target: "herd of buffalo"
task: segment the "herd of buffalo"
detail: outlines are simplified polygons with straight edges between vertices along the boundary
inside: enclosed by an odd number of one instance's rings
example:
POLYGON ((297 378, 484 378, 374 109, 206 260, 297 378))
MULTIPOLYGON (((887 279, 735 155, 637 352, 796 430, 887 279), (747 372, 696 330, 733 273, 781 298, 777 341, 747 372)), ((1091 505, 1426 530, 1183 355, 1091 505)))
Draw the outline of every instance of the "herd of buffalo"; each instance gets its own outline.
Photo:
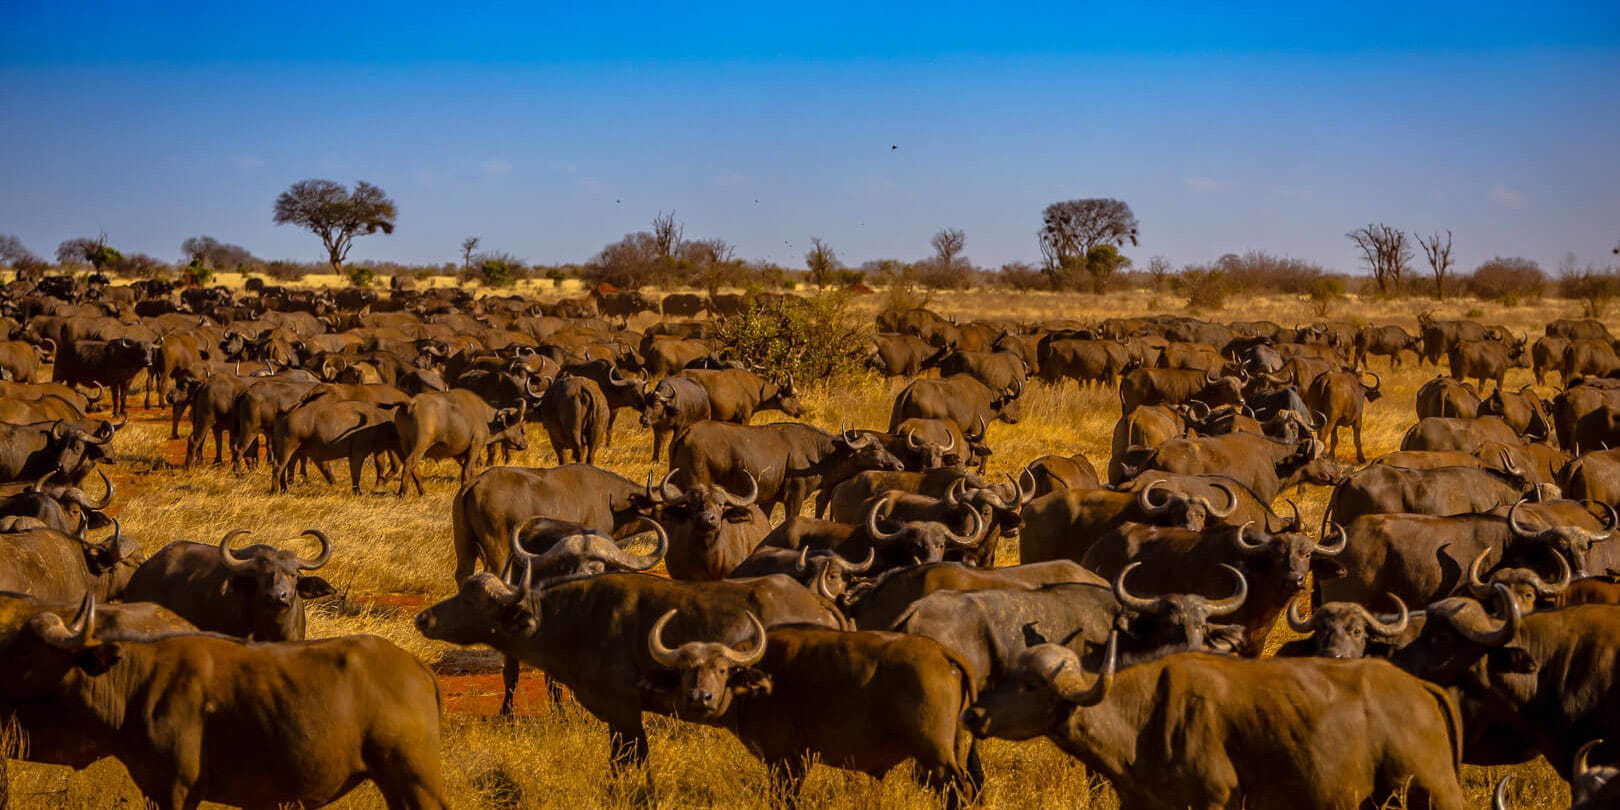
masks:
POLYGON ((392 809, 444 807, 439 694, 432 670, 376 636, 305 639, 305 603, 335 593, 317 571, 344 548, 316 528, 276 546, 242 538, 141 549, 106 512, 116 496, 102 466, 114 461, 134 382, 145 380, 143 404, 172 408, 172 439, 189 413, 185 465, 211 463, 267 471, 272 493, 344 460, 355 492, 366 470, 420 496, 423 459, 456 459, 461 480, 452 505, 455 595, 420 612, 414 624, 427 637, 504 653, 507 713, 524 663, 608 725, 613 770, 637 769, 649 755, 644 712, 725 728, 766 764, 777 796, 791 805, 812 761, 880 776, 904 761, 952 807, 973 802, 985 779, 976 740, 1046 738, 1113 784, 1125 808, 1464 808, 1458 766, 1522 763, 1544 755, 1582 808, 1620 807, 1620 515, 1620 361, 1612 334, 1597 320, 1555 320, 1536 338, 1469 321, 1422 319, 1418 335, 1394 325, 1214 323, 1181 317, 961 324, 926 309, 881 312, 865 361, 877 374, 906 378, 885 428, 826 431, 793 419, 753 425, 762 410, 802 416, 797 382, 727 354, 714 325, 763 299, 596 291, 580 298, 475 297, 462 290, 176 289, 159 281, 116 286, 53 277, 0 289, 0 682, 12 758, 80 767, 113 756, 158 807, 322 805, 371 780, 392 809), (1117 389, 1120 411, 1106 464, 1055 453, 989 477, 990 425, 1017 421, 1026 387, 1073 384, 1117 389), (1362 421, 1384 392, 1374 365, 1434 364, 1397 452, 1365 459, 1362 421), (637 482, 593 464, 624 409, 652 434, 656 472, 637 482), (543 427, 557 466, 498 466, 543 427), (1303 486, 1332 487, 1322 523, 1307 526, 1288 494, 1303 486), (1503 377, 1518 366, 1562 388, 1508 389, 1503 377), (1279 620, 1306 637, 1268 651, 1265 640, 1279 620), (1358 465, 1337 461, 1340 432, 1348 430, 1358 465))

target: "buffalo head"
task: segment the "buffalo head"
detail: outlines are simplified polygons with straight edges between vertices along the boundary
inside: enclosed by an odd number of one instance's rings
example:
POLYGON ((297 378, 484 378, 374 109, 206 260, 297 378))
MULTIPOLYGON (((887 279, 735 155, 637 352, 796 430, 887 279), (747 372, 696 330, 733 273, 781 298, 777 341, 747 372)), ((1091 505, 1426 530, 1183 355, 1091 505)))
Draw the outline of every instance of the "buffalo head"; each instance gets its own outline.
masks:
POLYGON ((319 530, 307 529, 300 535, 316 538, 321 548, 315 559, 300 559, 296 551, 277 549, 269 545, 257 544, 233 550, 228 547, 237 536, 250 534, 250 530, 238 529, 227 533, 219 543, 219 562, 228 575, 222 594, 239 600, 250 620, 252 639, 264 641, 300 640, 304 638, 305 617, 303 600, 320 598, 336 593, 335 589, 323 578, 302 573, 319 569, 329 561, 332 550, 330 540, 319 530))
POLYGON ((1272 535, 1260 532, 1259 539, 1251 539, 1245 535, 1252 522, 1247 522, 1235 530, 1234 543, 1245 558, 1244 565, 1253 574, 1263 577, 1269 583, 1285 584, 1294 589, 1303 589, 1310 574, 1315 571, 1319 578, 1336 578, 1344 575, 1344 569, 1331 559, 1344 551, 1348 543, 1348 537, 1342 526, 1333 523, 1329 536, 1319 543, 1301 532, 1288 532, 1272 535))
POLYGON ((1527 500, 1522 499, 1509 509, 1507 520, 1514 539, 1508 549, 1509 555, 1517 560, 1534 554, 1525 554, 1523 544, 1531 544, 1544 552, 1564 557, 1572 567, 1576 577, 1583 578, 1589 575, 1587 565, 1588 555, 1594 544, 1610 540, 1615 529, 1620 526, 1620 519, 1613 507, 1603 504, 1609 515, 1606 532, 1594 532, 1574 526, 1555 526, 1538 529, 1521 518, 1520 509, 1527 500))
POLYGON ((671 649, 663 640, 664 630, 679 612, 672 609, 661 616, 648 632, 647 651, 653 662, 662 669, 673 671, 679 679, 674 701, 678 715, 694 719, 715 719, 727 713, 733 694, 770 690, 770 677, 754 668, 764 657, 768 640, 764 625, 753 612, 745 614, 752 629, 751 642, 746 652, 725 643, 706 641, 690 641, 671 649))
POLYGON ((1525 648, 1518 644, 1518 630, 1523 618, 1517 602, 1507 584, 1497 584, 1492 587, 1503 618, 1492 617, 1482 602, 1469 597, 1450 597, 1427 606, 1424 626, 1418 637, 1395 653, 1394 660, 1397 665, 1414 675, 1441 685, 1451 685, 1473 672, 1476 680, 1488 681, 1492 674, 1527 674, 1536 671, 1539 665, 1525 648))
POLYGON ((955 549, 971 550, 977 548, 987 533, 988 525, 975 508, 964 507, 962 512, 971 528, 966 534, 958 534, 948 524, 931 521, 910 521, 891 531, 883 527, 896 499, 901 493, 891 492, 872 501, 864 524, 869 541, 873 546, 882 550, 886 560, 910 561, 918 564, 943 561, 947 550, 955 549))
POLYGON ((1386 620, 1373 614, 1360 604, 1347 602, 1330 602, 1317 607, 1308 619, 1299 612, 1300 600, 1291 601, 1286 614, 1290 628, 1301 634, 1314 634, 1315 653, 1318 657, 1352 659, 1365 657, 1370 639, 1389 643, 1399 638, 1409 626, 1409 612, 1405 604, 1397 597, 1389 595, 1399 610, 1394 619, 1386 620))
POLYGON ((647 555, 635 555, 626 550, 629 540, 619 541, 604 533, 572 524, 560 534, 536 539, 550 545, 543 552, 533 553, 524 546, 533 547, 534 543, 525 541, 524 533, 537 523, 550 521, 546 518, 533 518, 513 529, 510 539, 511 560, 526 569, 522 575, 525 581, 549 580, 596 575, 612 571, 645 571, 655 566, 663 557, 668 547, 668 535, 660 525, 651 522, 651 528, 657 538, 654 551, 647 555))
POLYGON ((1184 527, 1194 531, 1202 531, 1209 517, 1226 518, 1234 512, 1239 503, 1237 493, 1225 483, 1217 482, 1211 485, 1225 496, 1224 506, 1217 507, 1206 496, 1190 494, 1175 488, 1168 480, 1156 479, 1138 491, 1137 503, 1142 512, 1156 522, 1184 527))
POLYGON ((702 534, 716 533, 724 523, 746 523, 754 520, 759 511, 754 505, 759 495, 758 482, 751 473, 744 472, 751 486, 747 495, 734 495, 718 484, 696 484, 683 491, 671 482, 679 470, 671 470, 655 491, 650 473, 646 487, 646 497, 657 506, 657 519, 662 524, 690 524, 702 534))
POLYGON ((1523 614, 1534 613, 1539 601, 1552 599, 1566 591, 1573 580, 1572 569, 1564 554, 1556 552, 1549 553, 1561 573, 1554 582, 1548 583, 1534 570, 1526 568, 1503 568, 1491 573, 1488 582, 1481 578, 1481 568, 1494 549, 1487 547, 1474 559, 1469 568, 1467 582, 1468 592, 1481 601, 1491 598, 1496 584, 1506 585, 1523 614))
POLYGON ((1023 740, 1059 731, 1073 708, 1095 706, 1104 702, 1111 687, 1117 664, 1118 632, 1110 634, 1104 653, 1101 671, 1092 683, 1087 685, 1079 655, 1074 650, 1058 644, 1046 643, 1029 647, 1018 654, 1009 672, 975 701, 962 715, 963 726, 976 736, 1023 740))
POLYGON ((1131 593, 1126 585, 1126 579, 1141 563, 1132 561, 1113 580, 1114 595, 1121 605, 1135 614, 1128 623, 1130 633, 1143 650, 1165 649, 1230 652, 1242 643, 1242 628, 1234 625, 1216 625, 1209 620, 1234 613, 1242 607, 1248 596, 1248 581, 1236 567, 1222 564, 1235 578, 1234 591, 1230 596, 1216 600, 1196 594, 1173 593, 1150 597, 1144 597, 1131 593))

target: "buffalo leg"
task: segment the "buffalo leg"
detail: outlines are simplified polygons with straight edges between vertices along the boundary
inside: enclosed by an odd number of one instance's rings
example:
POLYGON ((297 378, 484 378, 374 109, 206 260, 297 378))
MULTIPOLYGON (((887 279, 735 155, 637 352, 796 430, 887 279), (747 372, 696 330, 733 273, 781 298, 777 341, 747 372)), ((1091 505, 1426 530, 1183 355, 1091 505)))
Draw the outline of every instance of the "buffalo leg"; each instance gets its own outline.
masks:
POLYGON ((628 769, 645 766, 649 751, 648 740, 640 715, 639 707, 630 707, 635 710, 633 722, 629 717, 617 722, 610 722, 610 770, 616 775, 628 769))
POLYGON ((519 661, 515 656, 505 655, 503 662, 502 674, 503 680, 503 697, 499 714, 503 717, 508 717, 514 714, 515 695, 517 690, 520 676, 519 661))
POLYGON ((1359 420, 1351 425, 1353 439, 1358 463, 1366 463, 1366 458, 1363 450, 1362 439, 1362 427, 1359 420))

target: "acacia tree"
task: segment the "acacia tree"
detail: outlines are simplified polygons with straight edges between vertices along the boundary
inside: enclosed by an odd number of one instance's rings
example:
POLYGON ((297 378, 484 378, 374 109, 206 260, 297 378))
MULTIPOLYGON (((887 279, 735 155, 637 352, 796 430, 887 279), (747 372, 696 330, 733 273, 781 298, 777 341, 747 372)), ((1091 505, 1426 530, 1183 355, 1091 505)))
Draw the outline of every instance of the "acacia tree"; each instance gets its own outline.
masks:
POLYGON ((651 223, 653 242, 658 257, 666 260, 673 257, 677 249, 681 244, 685 228, 675 219, 675 210, 665 214, 661 210, 651 223))
POLYGON ((1413 255, 1411 245, 1403 231, 1383 224, 1371 224, 1345 234, 1356 246, 1361 255, 1362 261, 1372 272, 1381 294, 1388 295, 1400 292, 1403 275, 1410 266, 1413 255))
POLYGON ((1053 203, 1043 211, 1043 224, 1039 236, 1040 246, 1045 262, 1044 270, 1057 288, 1073 286, 1081 271, 1088 270, 1088 263, 1094 249, 1106 245, 1118 249, 1128 243, 1138 245, 1139 224, 1128 203, 1112 198, 1086 198, 1053 203))
POLYGON ((1443 239, 1437 231, 1426 237, 1419 237, 1417 240, 1424 253, 1434 279, 1436 300, 1444 301, 1445 296, 1446 282, 1453 265, 1452 256, 1452 233, 1448 228, 1443 239))
POLYGON ((838 267, 838 260, 834 251, 818 237, 812 237, 812 247, 805 255, 806 264, 811 281, 819 288, 825 288, 832 279, 832 274, 838 267))
POLYGON ((958 228, 946 228, 938 231, 931 238, 930 243, 942 268, 949 269, 954 265, 957 257, 965 247, 965 232, 958 228))
POLYGON ((45 269, 46 263, 26 247, 16 235, 0 235, 0 264, 8 265, 16 271, 20 277, 35 276, 45 269))
POLYGON ((463 272, 470 271, 472 266, 472 260, 477 251, 480 244, 480 237, 472 236, 463 240, 460 247, 463 259, 463 272))
POLYGON ((381 232, 388 235, 394 231, 397 206, 380 188, 365 181, 357 182, 352 193, 343 185, 329 180, 310 179, 296 182, 280 195, 275 202, 273 219, 276 225, 293 224, 310 231, 320 238, 328 254, 328 260, 334 272, 339 274, 356 237, 381 232))

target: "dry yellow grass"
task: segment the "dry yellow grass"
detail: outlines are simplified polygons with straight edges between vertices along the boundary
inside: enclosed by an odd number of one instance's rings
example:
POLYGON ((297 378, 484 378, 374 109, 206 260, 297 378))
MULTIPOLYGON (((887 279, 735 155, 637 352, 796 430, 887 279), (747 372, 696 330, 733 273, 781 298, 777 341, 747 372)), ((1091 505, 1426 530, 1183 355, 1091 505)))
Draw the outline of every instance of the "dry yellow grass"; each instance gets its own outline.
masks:
MULTIPOLYGON (((320 527, 333 538, 337 552, 324 573, 342 595, 313 608, 309 631, 314 637, 370 632, 387 638, 448 673, 481 673, 450 705, 442 744, 446 774, 457 807, 617 807, 635 804, 638 779, 608 779, 606 728, 569 702, 556 709, 542 706, 511 722, 465 711, 470 705, 487 712, 497 698, 496 655, 451 647, 421 638, 409 622, 418 605, 452 592, 449 503, 457 484, 453 464, 429 464, 426 498, 395 499, 393 484, 373 485, 367 472, 368 494, 356 497, 319 481, 296 484, 289 495, 270 497, 264 470, 237 479, 221 468, 175 469, 179 443, 168 441, 166 417, 146 413, 121 434, 118 446, 123 526, 150 551, 176 538, 213 541, 232 528, 252 528, 256 539, 284 542, 306 527, 320 527)), ((660 718, 651 718, 653 807, 765 807, 770 803, 764 769, 727 733, 660 718)), ((1025 396, 1021 423, 991 425, 992 472, 1014 471, 1040 454, 1082 452, 1101 466, 1119 404, 1113 391, 1085 391, 1069 386, 1032 385, 1025 396)), ((985 744, 985 807, 1116 807, 1108 786, 1045 741, 1020 744, 992 741, 985 744)), ((1081 319, 1179 309, 1179 302, 1136 293, 1094 296, 979 292, 935 294, 930 307, 962 318, 1081 319)), ((106 760, 83 772, 21 763, 12 766, 12 799, 18 808, 93 808, 142 805, 122 766, 106 760)), ((1417 314, 1432 307, 1439 317, 1471 316, 1537 335, 1550 318, 1577 314, 1567 301, 1511 309, 1467 300, 1436 307, 1429 301, 1348 302, 1331 317, 1415 326, 1417 314)), ((805 786, 804 806, 812 808, 934 807, 936 798, 914 786, 902 767, 882 782, 820 766, 805 786)), ((808 420, 829 430, 847 424, 881 428, 900 382, 875 380, 808 393, 808 420)), ((1413 393, 1435 370, 1411 365, 1391 374, 1379 360, 1386 396, 1368 410, 1366 439, 1369 456, 1393 449, 1413 419, 1413 393)), ((1465 768, 1464 778, 1473 806, 1487 806, 1490 787, 1501 773, 1514 772, 1517 807, 1562 806, 1569 793, 1544 762, 1515 768, 1465 768)), ((613 446, 597 456, 603 465, 639 481, 650 468, 650 438, 627 413, 619 419, 613 446)), ((1288 325, 1315 319, 1303 300, 1234 300, 1225 311, 1205 315, 1213 320, 1270 319, 1288 325)), ((531 449, 513 462, 543 467, 556 462, 540 431, 530 431, 531 449)), ((1310 526, 1320 518, 1327 491, 1311 487, 1296 496, 1310 526)), ((380 795, 366 785, 336 805, 345 808, 381 808, 380 795)), ((1530 383, 1528 370, 1514 370, 1509 386, 1530 383)), ((856 304, 875 313, 877 295, 856 304)), ((1352 458, 1347 434, 1340 459, 1352 458)))

